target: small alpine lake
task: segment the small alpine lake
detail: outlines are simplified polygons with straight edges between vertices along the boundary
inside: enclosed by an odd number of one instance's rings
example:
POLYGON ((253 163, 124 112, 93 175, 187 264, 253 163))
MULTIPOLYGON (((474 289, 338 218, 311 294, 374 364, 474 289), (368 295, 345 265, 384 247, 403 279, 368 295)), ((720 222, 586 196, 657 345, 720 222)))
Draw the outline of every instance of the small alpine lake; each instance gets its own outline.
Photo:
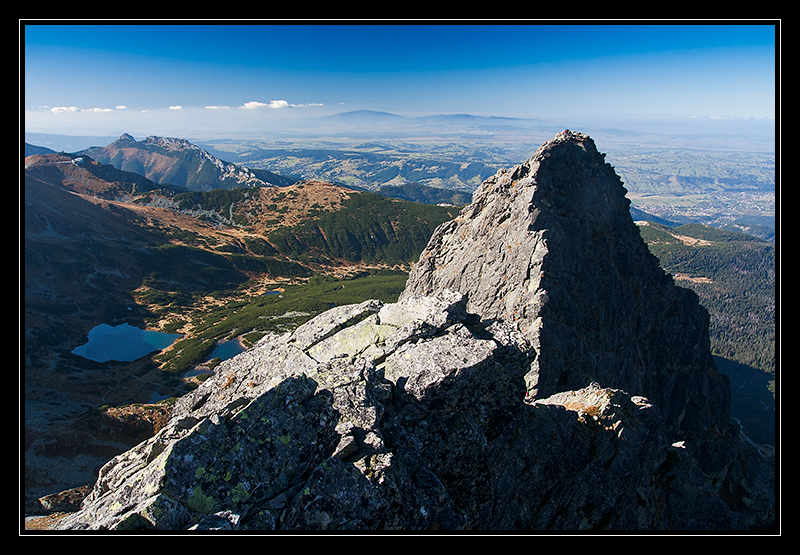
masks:
POLYGON ((89 331, 87 343, 75 348, 72 353, 81 357, 98 362, 116 361, 121 362, 126 362, 135 360, 153 352, 167 348, 178 339, 181 335, 141 329, 126 323, 116 326, 101 324, 89 331))
POLYGON ((239 339, 232 340, 218 343, 214 350, 209 357, 209 360, 213 360, 214 358, 218 358, 224 361, 237 355, 245 351, 246 350, 239 339))

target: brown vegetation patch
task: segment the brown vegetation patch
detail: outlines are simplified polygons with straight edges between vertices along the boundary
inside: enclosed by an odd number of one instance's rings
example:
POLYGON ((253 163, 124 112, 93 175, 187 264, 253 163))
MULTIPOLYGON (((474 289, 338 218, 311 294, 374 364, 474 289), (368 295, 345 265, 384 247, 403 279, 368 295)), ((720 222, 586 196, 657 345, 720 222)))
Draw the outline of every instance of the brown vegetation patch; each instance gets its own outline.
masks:
POLYGON ((673 234, 674 237, 679 240, 684 244, 688 246, 709 246, 713 244, 712 242, 707 240, 686 236, 673 234))
POLYGON ((713 283, 712 280, 706 277, 694 277, 684 273, 676 273, 672 275, 675 279, 683 281, 688 281, 694 283, 713 283))

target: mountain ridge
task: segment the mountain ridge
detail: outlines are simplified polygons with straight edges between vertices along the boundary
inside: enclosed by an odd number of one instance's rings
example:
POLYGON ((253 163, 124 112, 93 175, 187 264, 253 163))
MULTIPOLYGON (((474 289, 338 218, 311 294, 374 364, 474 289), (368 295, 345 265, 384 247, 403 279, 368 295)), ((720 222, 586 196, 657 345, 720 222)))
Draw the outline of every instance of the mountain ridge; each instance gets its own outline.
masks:
POLYGON ((56 522, 56 529, 70 530, 310 530, 742 530, 774 526, 774 470, 729 418, 729 382, 715 370, 708 345, 708 316, 693 293, 676 286, 647 248, 629 214, 622 184, 585 135, 565 131, 543 145, 529 161, 486 180, 462 214, 437 227, 396 304, 372 300, 333 308, 290 332, 267 336, 248 351, 221 364, 216 375, 177 401, 168 423, 156 435, 107 463, 79 511, 56 522), (486 278, 478 282, 467 277, 478 270, 486 278))
MULTIPOLYGON (((209 139, 200 147, 221 159, 247 167, 258 176, 261 171, 276 172, 288 180, 316 179, 360 190, 380 191, 381 186, 393 188, 416 182, 433 188, 440 198, 448 190, 456 190, 456 195, 467 194, 498 169, 530 154, 540 142, 536 139, 544 128, 536 125, 517 131, 497 125, 491 133, 486 126, 501 119, 467 115, 468 123, 457 123, 459 116, 419 116, 441 120, 428 126, 419 123, 404 137, 391 126, 374 127, 370 137, 348 137, 344 123, 321 128, 322 119, 309 119, 308 130, 297 136, 274 133, 271 138, 209 139)), ((716 227, 738 229, 770 239, 774 238, 774 154, 737 149, 737 144, 722 136, 709 144, 689 146, 684 137, 661 135, 662 143, 652 143, 658 133, 623 137, 610 128, 603 142, 617 145, 609 151, 620 175, 627 184, 635 207, 677 223, 697 222, 716 227)), ((275 183, 274 177, 264 176, 263 181, 275 183)), ((54 144, 44 135, 41 144, 54 144)))
POLYGON ((185 139, 150 136, 141 141, 137 141, 130 135, 126 133, 106 147, 92 147, 78 152, 78 154, 86 154, 103 163, 112 165, 117 168, 140 174, 155 182, 180 186, 190 190, 207 190, 277 186, 291 184, 294 180, 264 171, 255 172, 246 167, 223 161, 185 139))

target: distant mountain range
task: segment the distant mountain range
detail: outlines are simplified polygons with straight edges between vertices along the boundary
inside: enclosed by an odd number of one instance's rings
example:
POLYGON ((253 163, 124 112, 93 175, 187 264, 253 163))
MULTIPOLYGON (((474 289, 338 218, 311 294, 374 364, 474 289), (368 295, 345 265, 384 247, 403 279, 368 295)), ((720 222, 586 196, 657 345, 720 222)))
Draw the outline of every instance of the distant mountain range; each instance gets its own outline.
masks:
MULTIPOLYGON (((371 190, 385 197, 425 204, 465 205, 471 201, 471 189, 496 172, 496 168, 480 163, 460 164, 432 159, 401 160, 389 155, 331 149, 251 150, 239 155, 198 146, 185 139, 150 136, 138 142, 127 132, 106 146, 94 146, 75 151, 74 155, 86 155, 99 163, 142 176, 153 182, 177 190, 198 191, 258 187, 286 187, 304 179, 320 179, 355 190, 371 190), (307 175, 296 176, 248 167, 247 161, 273 160, 278 167, 286 160, 307 175), (464 188, 424 185, 421 181, 456 183, 464 188), (344 171, 363 175, 355 180, 344 171), (221 156, 245 162, 235 163, 223 160, 221 156)), ((388 121, 403 117, 394 114, 361 110, 329 116, 329 121, 388 121)), ((413 117, 421 123, 470 121, 513 122, 514 118, 489 118, 465 115, 413 117)), ((667 220, 631 207, 633 220, 645 220, 672 226, 682 223, 667 220)), ((25 142, 24 155, 56 153, 53 149, 25 142)))
MULTIPOLYGON (((500 169, 527 158, 542 142, 563 128, 539 119, 480 116, 469 114, 442 114, 414 117, 369 110, 359 110, 319 117, 272 121, 269 130, 259 129, 219 138, 193 139, 187 152, 169 151, 173 165, 167 168, 165 159, 141 161, 148 138, 120 151, 112 148, 118 137, 76 137, 26 133, 27 142, 62 152, 87 152, 96 160, 146 175, 158 183, 169 183, 197 191, 208 187, 231 188, 242 183, 219 171, 222 162, 236 166, 237 179, 258 179, 268 184, 282 186, 298 180, 320 180, 358 190, 422 202, 459 204, 484 180, 500 169), (425 193, 408 196, 409 186, 425 193), (197 156, 198 150, 219 161, 209 164, 208 156, 197 156), (108 151, 102 155, 93 149, 108 151)), ((636 207, 675 225, 692 222, 738 230, 772 240, 775 232, 774 217, 775 167, 773 123, 749 124, 735 131, 726 123, 685 123, 671 122, 621 121, 596 122, 583 129, 607 147, 608 157, 623 180, 636 207)), ((185 140, 156 138, 180 144, 185 140)))
POLYGON ((151 136, 141 141, 136 141, 129 133, 124 135, 106 147, 92 147, 79 152, 90 156, 98 162, 111 165, 119 169, 140 174, 157 183, 176 185, 190 190, 201 191, 266 186, 285 186, 297 181, 263 170, 254 170, 224 161, 184 139, 179 139, 151 136))
MULTIPOLYGON (((481 181, 496 171, 494 167, 478 163, 460 164, 429 159, 413 161, 401 161, 391 156, 335 150, 303 149, 298 150, 250 151, 242 155, 205 149, 184 139, 151 136, 139 141, 127 133, 105 146, 94 146, 74 152, 115 168, 144 176, 156 183, 178 187, 193 191, 275 186, 284 187, 305 179, 320 179, 356 190, 372 190, 383 196, 427 204, 467 204, 471 197, 469 190, 427 186, 414 180, 441 180, 473 188, 481 181), (262 161, 266 158, 295 161, 304 175, 298 176, 249 167, 247 161, 256 159, 262 161), (343 174, 342 165, 363 177, 354 181, 343 174), (223 160, 220 156, 246 162, 235 163, 223 160)), ((25 155, 55 153, 53 149, 25 143, 25 155)), ((361 114, 351 114, 355 118, 374 117, 379 119, 393 115, 375 113, 368 116, 361 114)))
MULTIPOLYGON (((498 166, 481 162, 458 162, 459 154, 469 155, 463 151, 440 152, 439 148, 414 154, 395 151, 380 143, 361 143, 357 149, 292 147, 266 149, 234 143, 221 147, 234 150, 218 150, 215 145, 197 145, 185 139, 150 136, 139 142, 127 133, 105 146, 94 146, 75 151, 101 163, 141 175, 159 184, 195 191, 260 187, 285 187, 301 180, 320 180, 354 190, 375 192, 382 196, 426 204, 464 205, 471 201, 471 192, 484 180, 497 172, 498 166)), ((390 113, 361 110, 320 118, 341 129, 350 125, 378 128, 385 123, 397 130, 397 121, 402 121, 401 128, 409 125, 432 126, 444 133, 449 126, 463 130, 470 126, 474 129, 482 129, 486 126, 536 126, 537 120, 472 116, 467 114, 440 115, 409 118, 390 113)), ((747 217, 732 221, 709 222, 716 227, 743 231, 770 240, 774 239, 774 225, 769 225, 769 218, 747 217)), ((630 205, 633 220, 649 221, 673 227, 698 220, 678 214, 657 216, 630 205)), ((25 143, 25 155, 52 152, 48 147, 25 143)), ((48 139, 32 133, 31 138, 48 139)), ((668 171, 659 178, 667 180, 668 171)), ((685 178, 675 177, 676 184, 685 178)))
POLYGON ((367 124, 372 123, 390 123, 394 125, 398 124, 411 126, 418 125, 440 125, 444 124, 463 125, 507 126, 511 125, 523 128, 527 127, 547 125, 543 120, 528 118, 517 118, 490 116, 482 116, 467 114, 443 114, 423 116, 413 116, 409 117, 382 111, 356 110, 336 114, 319 119, 326 122, 367 124))
MULTIPOLYGON (((304 137, 317 136, 331 136, 374 137, 379 130, 381 137, 418 136, 446 136, 451 133, 455 137, 484 132, 538 129, 543 137, 559 126, 535 119, 478 116, 467 114, 446 114, 410 117, 387 112, 367 110, 356 110, 322 117, 300 118, 275 122, 269 133, 278 139, 288 136, 304 137)), ((96 146, 107 145, 115 140, 117 136, 75 136, 25 131, 25 142, 47 147, 56 152, 75 152, 96 146)))

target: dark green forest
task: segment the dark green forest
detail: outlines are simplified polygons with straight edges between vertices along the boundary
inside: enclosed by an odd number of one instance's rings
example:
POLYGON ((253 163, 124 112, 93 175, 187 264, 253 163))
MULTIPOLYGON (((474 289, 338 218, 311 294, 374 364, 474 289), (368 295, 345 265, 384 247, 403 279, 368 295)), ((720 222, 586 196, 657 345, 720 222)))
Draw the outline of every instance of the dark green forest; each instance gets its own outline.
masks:
POLYGON ((270 233, 268 239, 282 254, 296 260, 312 262, 331 260, 392 265, 409 263, 415 260, 426 245, 433 231, 438 225, 455 217, 458 212, 458 208, 427 205, 392 200, 373 193, 363 192, 349 197, 338 211, 323 213, 296 226, 281 228, 270 233))
POLYGON ((426 186, 416 183, 409 182, 402 185, 384 185, 376 192, 382 196, 426 204, 442 204, 465 205, 470 203, 472 198, 472 194, 465 191, 426 186))
POLYGON ((651 223, 640 227, 640 232, 651 250, 659 259, 663 268, 674 275, 705 279, 696 280, 676 279, 677 284, 695 291, 711 316, 710 329, 712 352, 717 355, 771 374, 775 372, 776 293, 775 282, 776 265, 774 244, 746 234, 720 230, 697 224, 689 224, 673 228, 651 223), (677 237, 692 238, 702 241, 693 245, 677 237))

